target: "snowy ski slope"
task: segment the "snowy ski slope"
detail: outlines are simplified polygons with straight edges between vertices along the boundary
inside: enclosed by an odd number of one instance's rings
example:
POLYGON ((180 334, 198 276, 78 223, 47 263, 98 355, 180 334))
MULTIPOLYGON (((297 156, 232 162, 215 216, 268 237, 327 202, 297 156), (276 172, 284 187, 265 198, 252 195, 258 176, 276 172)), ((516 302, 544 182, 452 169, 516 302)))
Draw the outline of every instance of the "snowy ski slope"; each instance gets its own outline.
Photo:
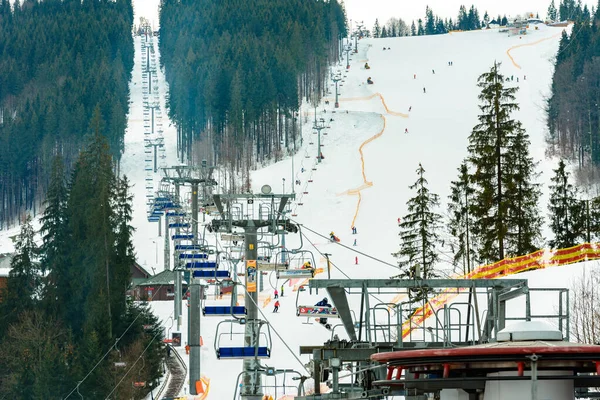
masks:
MULTIPOLYGON (((335 111, 332 92, 329 105, 320 104, 317 117, 325 119, 330 127, 322 138, 324 161, 316 166, 316 136, 311 131, 315 110, 308 105, 300 112, 304 123, 302 148, 294 157, 294 173, 290 159, 256 170, 251 177, 255 193, 264 184, 270 184, 276 193, 291 191, 290 183, 299 178, 301 185, 295 187, 297 199, 292 208, 293 219, 304 226, 304 248, 314 252, 319 267, 325 267, 325 261, 317 251, 331 253, 334 264, 340 268, 332 271, 332 278, 389 277, 397 272, 395 268, 351 251, 355 249, 394 265, 392 254, 398 248, 397 219, 406 212, 404 204, 411 194, 407 187, 416 180, 415 170, 420 161, 425 167, 431 190, 440 194, 445 211, 450 181, 456 178, 456 170, 466 154, 467 137, 478 120, 476 77, 489 69, 495 60, 502 62, 502 73, 515 79, 509 84, 520 86, 518 100, 522 109, 514 116, 521 120, 531 137, 533 155, 540 162, 539 173, 545 189, 556 161, 544 159, 544 100, 551 82, 552 60, 557 49, 561 29, 542 27, 525 37, 509 37, 496 31, 469 32, 429 37, 361 40, 359 44, 359 52, 351 57, 349 71, 345 70, 345 59, 339 68, 345 76, 340 88, 340 108, 335 111), (311 230, 326 236, 333 230, 350 249, 331 243, 311 230), (365 85, 369 75, 375 81, 375 85, 365 85), (353 223, 357 227, 358 235, 350 234, 353 223), (367 60, 371 70, 362 69, 367 60)), ((293 286, 286 286, 279 313, 272 313, 272 302, 261 310, 274 327, 272 357, 264 363, 277 368, 293 368, 305 374, 302 364, 309 358, 297 356, 299 345, 320 344, 329 338, 330 332, 317 324, 306 325, 306 318, 295 317, 296 292, 292 292, 293 286)), ((212 347, 218 318, 204 318, 202 322, 203 350, 202 371, 211 381, 208 399, 232 398, 241 361, 217 361, 212 347)), ((530 279, 530 287, 568 287, 570 277, 575 276, 585 267, 584 263, 575 266, 525 273, 517 277, 530 279)), ((324 296, 305 292, 300 295, 300 304, 314 304, 324 296)), ((160 315, 171 315, 172 303, 154 304, 160 315)), ((287 244, 290 248, 298 247, 299 235, 288 235, 287 244)), ((539 298, 535 303, 545 303, 546 311, 554 311, 549 299, 539 298)), ((282 284, 271 275, 268 280, 274 289, 282 284)), ((226 304, 228 300, 214 300, 210 295, 207 304, 226 304)), ((343 330, 337 329, 340 339, 345 337, 343 330)), ((544 198, 541 211, 546 212, 544 198)), ((265 290, 260 299, 269 295, 265 290)), ((359 300, 350 298, 352 305, 359 300)))

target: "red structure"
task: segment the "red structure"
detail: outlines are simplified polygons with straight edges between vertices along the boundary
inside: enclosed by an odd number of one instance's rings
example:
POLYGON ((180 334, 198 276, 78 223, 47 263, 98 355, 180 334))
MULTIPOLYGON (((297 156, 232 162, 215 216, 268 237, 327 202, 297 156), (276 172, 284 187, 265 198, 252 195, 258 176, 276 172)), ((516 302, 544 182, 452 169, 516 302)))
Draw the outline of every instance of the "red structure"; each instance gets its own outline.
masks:
POLYGON ((392 391, 403 390, 408 399, 417 399, 427 393, 438 393, 440 399, 491 400, 509 399, 514 400, 546 399, 557 400, 575 399, 575 390, 600 386, 600 346, 573 343, 562 341, 562 334, 555 330, 539 330, 542 322, 523 322, 499 332, 497 342, 459 348, 427 349, 400 351, 374 354, 370 359, 387 365, 387 380, 375 381, 374 385, 388 387, 392 391))

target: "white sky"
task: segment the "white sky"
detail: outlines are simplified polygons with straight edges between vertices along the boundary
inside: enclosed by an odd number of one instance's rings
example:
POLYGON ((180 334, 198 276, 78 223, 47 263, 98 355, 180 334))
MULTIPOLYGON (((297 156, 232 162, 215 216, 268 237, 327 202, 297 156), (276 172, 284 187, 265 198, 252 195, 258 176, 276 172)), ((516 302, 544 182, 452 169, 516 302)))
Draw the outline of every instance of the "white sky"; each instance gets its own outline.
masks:
MULTIPOLYGON (((372 29, 375 19, 379 19, 380 24, 384 23, 391 17, 401 18, 408 22, 424 17, 427 4, 433 10, 434 14, 444 18, 451 18, 455 20, 462 3, 468 8, 473 3, 480 13, 481 19, 486 9, 491 16, 504 15, 518 15, 528 12, 539 13, 541 19, 545 17, 550 0, 530 0, 526 2, 519 0, 474 0, 470 1, 460 0, 430 0, 426 1, 388 0, 344 0, 346 8, 348 19, 352 19, 354 25, 356 21, 364 21, 366 28, 372 29)), ((582 4, 587 4, 589 8, 597 3, 593 0, 582 0, 582 4)), ((556 8, 561 0, 555 0, 556 8)))

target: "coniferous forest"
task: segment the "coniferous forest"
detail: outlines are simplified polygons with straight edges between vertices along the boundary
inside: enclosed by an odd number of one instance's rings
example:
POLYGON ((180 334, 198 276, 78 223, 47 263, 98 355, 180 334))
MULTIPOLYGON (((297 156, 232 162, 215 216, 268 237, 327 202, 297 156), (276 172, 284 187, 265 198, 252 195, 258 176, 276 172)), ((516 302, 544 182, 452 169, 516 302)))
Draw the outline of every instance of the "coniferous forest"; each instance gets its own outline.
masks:
POLYGON ((133 65, 133 40, 131 35, 133 12, 131 0, 73 0, 15 1, 12 10, 9 0, 1 0, 0 7, 0 228, 16 223, 19 215, 26 210, 36 214, 48 186, 52 162, 55 155, 61 155, 69 171, 83 145, 93 111, 99 105, 112 154, 117 162, 122 151, 129 97, 128 86, 133 65))
POLYGON ((160 12, 160 44, 161 58, 169 88, 168 108, 171 120, 178 125, 180 159, 194 161, 192 155, 193 142, 206 150, 210 162, 227 165, 230 171, 242 175, 245 185, 249 184, 248 171, 256 162, 271 158, 277 159, 287 151, 293 151, 301 138, 297 114, 302 97, 316 104, 325 92, 329 65, 337 60, 340 54, 340 39, 346 36, 345 15, 343 7, 336 1, 296 0, 276 1, 264 0, 238 1, 233 0, 195 1, 163 0, 160 12))
POLYGON ((58 399, 83 397, 87 399, 141 399, 156 386, 163 371, 161 363, 164 355, 162 326, 146 304, 128 301, 125 294, 130 284, 130 269, 136 259, 131 238, 132 201, 126 176, 119 179, 113 172, 113 162, 106 137, 102 133, 101 111, 99 105, 95 110, 88 144, 76 160, 69 179, 65 178, 65 166, 61 157, 54 157, 45 210, 41 219, 42 244, 38 247, 30 216, 21 227, 6 289, 0 292, 0 398, 21 399, 58 399), (145 382, 145 388, 134 387, 134 382, 145 382))
POLYGON ((600 9, 591 15, 587 8, 576 5, 573 0, 568 1, 564 0, 559 7, 561 20, 571 16, 575 21, 570 35, 563 31, 556 59, 556 66, 552 83, 552 92, 547 104, 548 116, 549 142, 562 157, 576 162, 580 168, 600 165, 600 9))

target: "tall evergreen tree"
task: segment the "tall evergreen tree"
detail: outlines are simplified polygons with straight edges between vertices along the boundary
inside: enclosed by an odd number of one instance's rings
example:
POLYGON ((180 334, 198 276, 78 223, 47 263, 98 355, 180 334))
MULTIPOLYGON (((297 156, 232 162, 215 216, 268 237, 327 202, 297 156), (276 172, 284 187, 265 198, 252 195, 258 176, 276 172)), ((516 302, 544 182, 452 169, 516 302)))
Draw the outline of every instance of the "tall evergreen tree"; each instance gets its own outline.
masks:
POLYGON ((459 174, 458 181, 451 181, 451 192, 448 205, 449 220, 448 227, 453 240, 450 245, 453 253, 453 263, 455 267, 462 267, 463 275, 471 272, 476 255, 475 239, 473 235, 473 226, 471 214, 472 199, 474 195, 474 190, 471 183, 467 163, 463 162, 459 168, 459 174))
POLYGON ((413 19, 411 26, 411 36, 416 36, 417 34, 416 25, 415 27, 415 22, 413 19))
POLYGON ((432 35, 436 33, 435 28, 436 24, 435 23, 435 18, 433 14, 433 11, 427 6, 426 6, 425 27, 425 34, 428 35, 432 35))
POLYGON ((539 174, 535 171, 536 165, 529 151, 530 144, 529 137, 518 123, 513 132, 512 144, 506 154, 506 159, 509 160, 507 168, 507 180, 505 196, 509 203, 507 218, 509 227, 507 233, 507 255, 521 255, 533 252, 540 247, 542 220, 538 206, 541 195, 540 184, 535 182, 539 174))
POLYGON ((583 242, 585 235, 585 206, 583 202, 578 199, 578 190, 569 181, 569 172, 567 171, 565 162, 561 159, 559 162, 558 168, 554 170, 554 176, 551 178, 549 208, 550 227, 554 235, 553 239, 549 241, 549 246, 553 248, 567 248, 583 242))
POLYGON ((547 12, 547 16, 548 20, 553 21, 551 22, 557 21, 557 11, 554 0, 551 0, 551 2, 548 8, 547 12))
POLYGON ((442 217, 434 211, 439 205, 439 196, 429 191, 427 181, 424 176, 425 171, 420 163, 417 172, 418 178, 416 182, 408 188, 416 192, 415 196, 407 201, 408 214, 403 217, 403 221, 400 225, 400 234, 401 241, 400 250, 392 255, 400 259, 399 264, 401 271, 400 276, 404 278, 415 278, 430 279, 438 276, 435 270, 435 266, 439 259, 439 255, 436 246, 439 242, 438 234, 441 224, 442 217))
POLYGON ((472 178, 476 192, 474 197, 473 206, 475 221, 475 234, 479 236, 481 243, 479 255, 482 260, 490 262, 502 259, 506 256, 507 235, 509 231, 509 212, 513 204, 514 198, 506 196, 507 186, 513 178, 508 169, 513 161, 510 157, 509 149, 513 146, 515 134, 521 129, 521 123, 510 118, 511 112, 518 110, 518 106, 515 102, 516 87, 504 87, 504 76, 499 73, 499 63, 494 63, 490 71, 483 74, 478 78, 478 86, 482 89, 479 96, 481 113, 478 117, 480 123, 474 127, 469 139, 469 162, 473 165, 474 173, 472 178))
POLYGON ((381 35, 381 27, 379 23, 378 19, 376 19, 374 24, 373 31, 373 37, 375 38, 379 38, 381 35))
POLYGON ((425 33, 424 26, 423 28, 423 23, 422 19, 419 18, 418 21, 417 35, 424 35, 425 33))
POLYGON ((34 239, 35 234, 30 217, 29 215, 21 226, 20 232, 15 245, 15 252, 11 261, 9 276, 7 282, 7 286, 2 295, 2 303, 0 303, 0 318, 2 322, 0 325, 0 337, 9 324, 16 321, 21 313, 27 311, 31 311, 35 309, 39 300, 40 292, 41 277, 39 269, 39 264, 37 262, 39 251, 34 239))
POLYGON ((52 313, 64 313, 65 299, 69 294, 68 284, 65 280, 68 267, 68 256, 65 251, 69 237, 67 229, 67 206, 68 196, 63 159, 57 155, 54 160, 45 204, 46 208, 41 219, 41 232, 43 236, 43 242, 41 250, 43 255, 41 263, 42 270, 48 273, 46 278, 45 293, 46 306, 53 307, 52 313))

